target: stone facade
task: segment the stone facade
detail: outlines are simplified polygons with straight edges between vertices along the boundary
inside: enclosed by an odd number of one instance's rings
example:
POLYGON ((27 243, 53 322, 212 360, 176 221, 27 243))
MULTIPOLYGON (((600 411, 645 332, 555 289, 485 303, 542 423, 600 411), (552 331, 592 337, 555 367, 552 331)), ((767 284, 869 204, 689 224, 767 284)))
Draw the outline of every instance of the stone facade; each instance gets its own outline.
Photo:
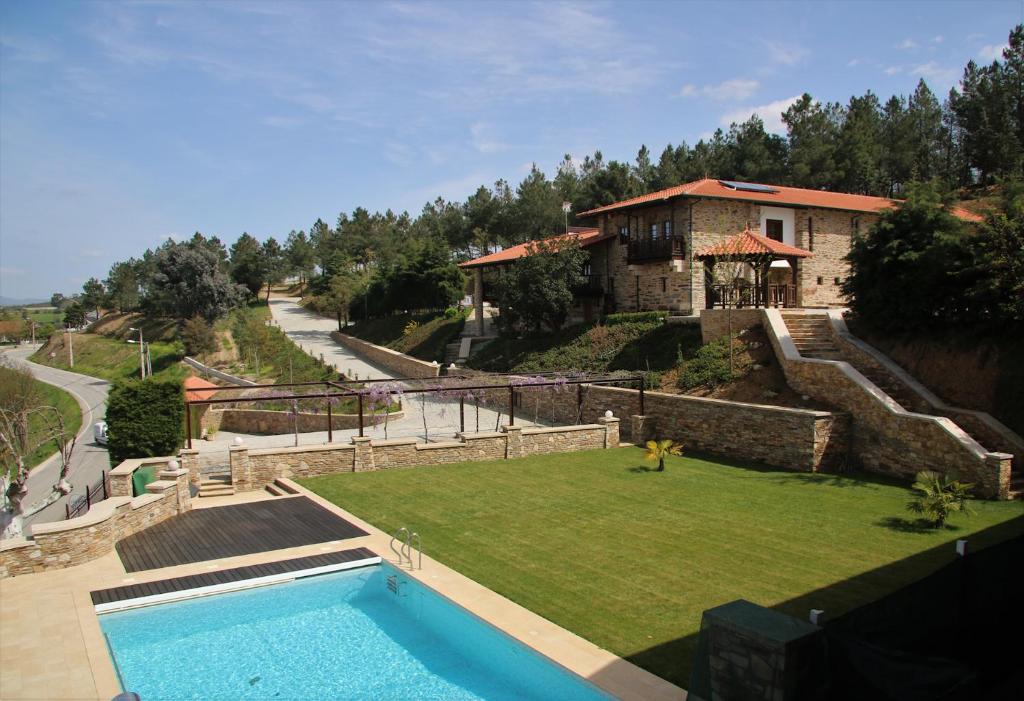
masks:
POLYGON ((504 459, 531 455, 619 447, 619 418, 602 418, 598 423, 550 428, 524 428, 516 426, 503 426, 501 432, 458 433, 452 441, 424 443, 412 438, 382 440, 354 437, 349 444, 249 450, 246 446, 234 446, 230 452, 232 482, 237 492, 261 489, 279 477, 299 478, 344 472, 356 472, 462 462, 504 459))
POLYGON ((0 578, 75 566, 102 556, 112 551, 119 540, 185 511, 191 508, 188 470, 182 469, 174 470, 166 469, 159 473, 159 480, 147 485, 147 493, 134 498, 130 496, 113 496, 94 505, 85 515, 64 521, 33 525, 29 537, 4 541, 0 546, 0 578))
MULTIPOLYGON (((649 206, 599 215, 595 223, 602 233, 617 236, 587 248, 591 255, 591 275, 601 276, 609 306, 616 311, 667 310, 677 312, 700 309, 706 306, 703 264, 694 258, 694 253, 750 228, 759 231, 764 213, 789 212, 794 224, 791 244, 812 252, 815 256, 797 262, 797 302, 802 306, 837 306, 845 304, 839 287, 850 269, 844 259, 855 235, 864 235, 877 220, 876 214, 816 208, 767 206, 745 201, 707 198, 688 198, 667 203, 658 202, 649 206), (659 237, 663 238, 667 221, 674 235, 682 237, 682 254, 664 260, 627 263, 628 246, 618 235, 624 226, 633 234, 649 237, 652 224, 658 227, 659 237)), ((792 276, 788 267, 784 274, 792 276)))
POLYGON ((348 349, 369 359, 372 363, 398 375, 399 377, 424 379, 437 377, 440 373, 440 364, 423 361, 391 349, 373 344, 349 335, 335 331, 331 333, 331 338, 348 349))

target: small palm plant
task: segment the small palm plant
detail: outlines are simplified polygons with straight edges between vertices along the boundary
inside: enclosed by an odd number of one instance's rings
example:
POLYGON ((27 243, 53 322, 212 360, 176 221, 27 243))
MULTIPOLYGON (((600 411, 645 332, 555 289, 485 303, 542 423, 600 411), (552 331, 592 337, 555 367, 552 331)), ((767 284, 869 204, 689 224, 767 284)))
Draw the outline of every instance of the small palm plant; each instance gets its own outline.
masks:
POLYGON ((652 440, 646 442, 647 451, 644 459, 660 461, 657 470, 658 472, 664 471, 664 462, 667 455, 681 455, 683 450, 683 445, 668 439, 658 441, 652 440))
POLYGON ((973 484, 959 482, 955 475, 940 474, 932 471, 922 471, 917 474, 915 483, 911 486, 917 495, 906 505, 909 511, 920 514, 935 528, 941 528, 951 513, 959 511, 969 515, 968 500, 973 484))

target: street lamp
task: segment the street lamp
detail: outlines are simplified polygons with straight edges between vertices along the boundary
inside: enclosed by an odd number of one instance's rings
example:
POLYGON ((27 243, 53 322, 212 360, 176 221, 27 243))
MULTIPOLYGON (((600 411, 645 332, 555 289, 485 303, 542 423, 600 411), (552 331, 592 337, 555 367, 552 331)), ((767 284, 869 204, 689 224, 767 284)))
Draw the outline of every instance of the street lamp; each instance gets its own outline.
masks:
MULTIPOLYGON (((141 328, 129 327, 129 331, 138 332, 139 336, 138 344, 140 345, 140 375, 142 379, 146 379, 145 346, 143 340, 143 333, 141 328)), ((128 343, 135 343, 134 340, 129 339, 128 343)))

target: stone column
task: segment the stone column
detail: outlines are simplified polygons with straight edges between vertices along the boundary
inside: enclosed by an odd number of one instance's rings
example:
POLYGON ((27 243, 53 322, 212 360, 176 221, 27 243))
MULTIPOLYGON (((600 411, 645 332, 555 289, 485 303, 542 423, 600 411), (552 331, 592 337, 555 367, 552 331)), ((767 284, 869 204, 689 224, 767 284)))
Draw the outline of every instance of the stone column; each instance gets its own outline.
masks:
POLYGON ((598 423, 604 425, 605 429, 604 443, 603 447, 606 449, 619 447, 620 441, 620 430, 619 426, 620 422, 620 418, 614 417, 602 417, 598 419, 598 423))
POLYGON ((376 469, 371 441, 371 437, 360 437, 356 436, 351 439, 354 446, 355 446, 353 471, 357 472, 366 471, 372 471, 376 469))
POLYGON ((744 600, 739 600, 704 611, 688 696, 695 700, 728 699, 749 699, 763 701, 788 701, 806 697, 809 689, 820 688, 824 659, 824 645, 820 628, 807 622, 744 600))
POLYGON ((175 493, 176 491, 177 511, 179 514, 191 509, 190 479, 190 472, 182 466, 175 470, 168 468, 160 471, 158 476, 160 480, 167 480, 176 482, 175 493))
POLYGON ((133 497, 132 474, 128 474, 122 475, 109 474, 109 479, 110 497, 122 496, 133 497))
POLYGON ((178 457, 181 467, 189 473, 191 482, 197 486, 201 480, 201 476, 199 456, 199 451, 196 449, 183 449, 179 451, 178 457))
POLYGON ((501 432, 506 434, 506 445, 505 458, 509 459, 521 457, 523 453, 522 449, 521 426, 513 426, 505 425, 501 427, 501 432))
POLYGON ((982 485, 986 492, 995 492, 991 495, 1001 500, 1009 499, 1009 494, 1013 455, 1000 452, 990 452, 985 454, 984 461, 986 472, 990 472, 995 483, 991 485, 987 484, 982 485))
POLYGON ((474 287, 473 298, 476 327, 476 336, 484 336, 483 292, 483 270, 481 266, 474 268, 474 287))
POLYGON ((646 416, 640 415, 633 415, 630 417, 631 421, 631 434, 630 438, 632 443, 636 445, 643 445, 645 441, 645 426, 646 416))
POLYGON ((238 446, 231 446, 229 453, 229 460, 231 475, 231 481, 237 491, 245 491, 251 488, 251 470, 250 459, 248 453, 248 447, 244 445, 238 446))

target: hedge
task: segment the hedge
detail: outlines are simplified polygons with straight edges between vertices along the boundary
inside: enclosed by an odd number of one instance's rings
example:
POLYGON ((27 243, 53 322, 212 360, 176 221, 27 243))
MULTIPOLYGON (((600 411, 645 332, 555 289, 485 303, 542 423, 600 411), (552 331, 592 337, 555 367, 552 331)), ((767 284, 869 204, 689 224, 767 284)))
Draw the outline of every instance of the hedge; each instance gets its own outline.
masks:
POLYGON ((184 397, 182 381, 176 380, 146 379, 121 381, 114 384, 109 394, 106 415, 108 427, 108 447, 111 464, 115 466, 126 459, 173 455, 184 441, 184 397))

